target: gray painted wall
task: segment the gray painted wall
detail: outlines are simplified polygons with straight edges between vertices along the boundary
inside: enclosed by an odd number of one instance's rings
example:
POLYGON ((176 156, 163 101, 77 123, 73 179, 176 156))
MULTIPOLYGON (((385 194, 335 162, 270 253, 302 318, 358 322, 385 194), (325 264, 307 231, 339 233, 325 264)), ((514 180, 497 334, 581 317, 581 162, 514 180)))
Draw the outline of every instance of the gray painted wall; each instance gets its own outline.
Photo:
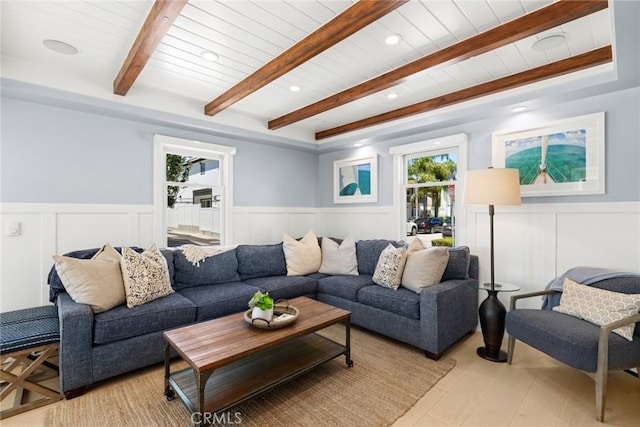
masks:
POLYGON ((259 143, 227 139, 198 132, 182 130, 171 127, 118 118, 3 97, 1 101, 2 117, 0 156, 0 202, 116 204, 153 204, 153 135, 159 134, 237 147, 237 153, 234 160, 234 205, 239 206, 272 206, 317 207, 317 154, 293 149, 264 146, 259 143))
POLYGON ((387 141, 370 146, 339 151, 320 155, 319 160, 319 202, 321 207, 333 206, 332 180, 333 160, 360 157, 374 153, 379 154, 379 202, 368 206, 386 206, 393 205, 392 186, 392 158, 389 152, 389 147, 415 142, 423 141, 466 132, 468 139, 469 170, 491 166, 491 134, 495 131, 525 128, 562 119, 605 111, 605 171, 606 191, 605 195, 537 197, 523 199, 523 203, 604 202, 631 201, 640 201, 640 121, 640 87, 548 106, 527 112, 477 121, 394 140, 387 141))

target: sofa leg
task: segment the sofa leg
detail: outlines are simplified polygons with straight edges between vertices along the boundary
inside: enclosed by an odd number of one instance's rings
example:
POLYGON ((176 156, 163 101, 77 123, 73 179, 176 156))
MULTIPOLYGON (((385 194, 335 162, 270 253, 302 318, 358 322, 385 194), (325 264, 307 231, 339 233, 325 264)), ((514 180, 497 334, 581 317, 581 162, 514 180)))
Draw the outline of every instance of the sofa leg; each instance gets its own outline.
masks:
POLYGON ((435 361, 439 360, 442 354, 437 354, 424 350, 425 356, 430 359, 435 361))
POLYGON ((69 390, 64 392, 65 399, 68 400, 78 397, 84 394, 86 390, 86 386, 82 386, 74 389, 69 390))
POLYGON ((507 362, 508 364, 512 364, 513 355, 514 351, 515 343, 515 339, 513 336, 509 335, 508 341, 507 358, 507 362))

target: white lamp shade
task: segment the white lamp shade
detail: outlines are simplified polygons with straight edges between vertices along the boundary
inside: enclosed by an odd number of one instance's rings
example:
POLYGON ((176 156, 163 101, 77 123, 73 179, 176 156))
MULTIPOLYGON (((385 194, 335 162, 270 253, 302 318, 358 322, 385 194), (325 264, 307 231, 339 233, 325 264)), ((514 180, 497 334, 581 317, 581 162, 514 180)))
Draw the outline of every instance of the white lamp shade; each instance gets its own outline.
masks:
POLYGON ((486 168, 488 169, 474 170, 466 172, 463 202, 466 205, 518 205, 521 203, 520 194, 519 173, 517 169, 505 168, 486 168))

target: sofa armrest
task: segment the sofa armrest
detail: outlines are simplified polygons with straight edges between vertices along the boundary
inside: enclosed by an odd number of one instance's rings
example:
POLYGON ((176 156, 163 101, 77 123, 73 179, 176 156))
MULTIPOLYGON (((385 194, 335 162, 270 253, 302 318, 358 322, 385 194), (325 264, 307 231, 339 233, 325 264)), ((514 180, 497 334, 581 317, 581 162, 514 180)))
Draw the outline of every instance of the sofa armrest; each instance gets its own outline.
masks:
POLYGON ((92 354, 93 328, 93 312, 90 306, 77 303, 66 292, 59 295, 56 302, 60 325, 60 345, 59 349, 60 367, 60 386, 62 392, 67 392, 93 383, 92 354))
POLYGON ((478 319, 478 280, 470 278, 450 280, 423 289, 420 294, 421 348, 437 355, 441 354, 446 348, 477 327, 478 319))

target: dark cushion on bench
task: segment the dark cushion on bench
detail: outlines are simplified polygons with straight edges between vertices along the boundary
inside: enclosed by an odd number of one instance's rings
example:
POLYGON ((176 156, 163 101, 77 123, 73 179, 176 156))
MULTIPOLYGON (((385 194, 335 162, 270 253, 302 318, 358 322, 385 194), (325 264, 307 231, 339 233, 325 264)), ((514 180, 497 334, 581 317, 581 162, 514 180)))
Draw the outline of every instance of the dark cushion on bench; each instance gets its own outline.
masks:
POLYGON ((44 306, 12 311, 0 314, 0 354, 6 354, 21 350, 37 347, 43 345, 58 342, 60 338, 59 331, 58 308, 54 306, 44 306))

